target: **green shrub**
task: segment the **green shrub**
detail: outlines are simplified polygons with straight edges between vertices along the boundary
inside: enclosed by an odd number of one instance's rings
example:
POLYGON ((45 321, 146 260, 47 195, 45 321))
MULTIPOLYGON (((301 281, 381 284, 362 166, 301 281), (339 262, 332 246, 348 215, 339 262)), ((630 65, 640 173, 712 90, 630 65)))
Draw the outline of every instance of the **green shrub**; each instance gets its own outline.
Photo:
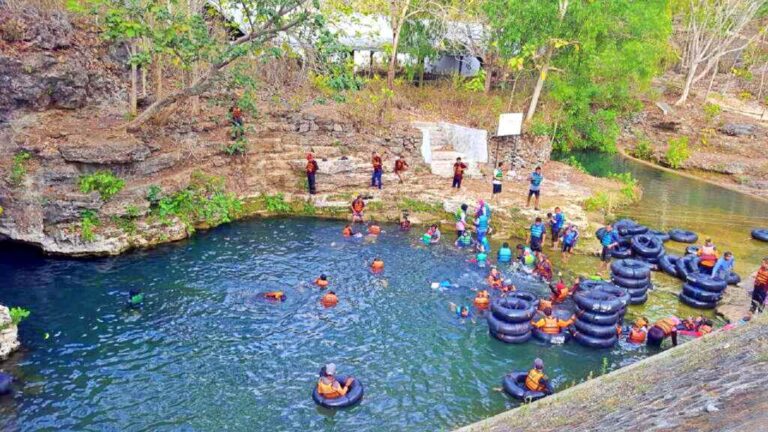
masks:
POLYGON ((32 157, 27 151, 22 151, 13 156, 11 171, 9 178, 9 181, 12 186, 17 186, 21 185, 27 172, 26 169, 26 163, 32 157))
POLYGON ((579 171, 583 173, 587 173, 587 171, 583 164, 577 159, 572 155, 566 160, 565 159, 565 163, 571 166, 579 171))
POLYGON ((30 316, 31 312, 28 310, 21 307, 13 307, 9 309, 9 313, 11 318, 12 325, 18 325, 22 321, 30 316))
POLYGON ((80 177, 79 184, 81 192, 86 193, 97 191, 100 195, 103 201, 107 201, 122 190, 125 185, 125 181, 115 176, 112 172, 104 170, 105 171, 98 171, 94 173, 86 175, 80 177))
POLYGON ((711 103, 706 103, 703 108, 704 113, 706 118, 709 123, 716 118, 716 117, 722 113, 722 109, 719 105, 711 103))
POLYGON ((650 141, 647 137, 643 136, 639 137, 635 146, 632 151, 632 155, 638 159, 647 160, 651 160, 653 157, 653 149, 650 144, 650 141))
POLYGON ((622 187, 620 190, 621 194, 630 201, 635 201, 638 197, 638 180, 634 178, 631 172, 625 172, 623 173, 609 173, 608 177, 612 179, 616 180, 622 183, 622 187))
POLYGON ((598 192, 585 200, 584 205, 585 210, 590 211, 595 211, 599 210, 604 211, 610 211, 610 199, 609 195, 605 192, 598 192))
POLYGON ((685 161, 690 157, 690 152, 688 146, 689 141, 688 137, 683 136, 678 138, 673 138, 669 140, 669 146, 666 155, 666 160, 668 165, 673 168, 676 169, 680 168, 685 161))
POLYGON ((303 215, 315 215, 317 211, 317 209, 315 205, 310 201, 307 201, 303 203, 301 211, 303 215))
POLYGON ((279 193, 275 195, 264 195, 264 200, 266 204, 266 208, 268 212, 275 213, 291 213, 291 206, 286 202, 282 193, 279 193))
POLYGON ((247 143, 248 145, 247 139, 243 136, 241 136, 234 141, 224 146, 223 150, 228 156, 241 155, 245 155, 247 152, 247 143))
POLYGON ((485 89, 486 74, 485 69, 481 69, 480 72, 464 83, 463 88, 468 91, 475 92, 483 92, 485 89))
POLYGON ((162 191, 160 187, 156 185, 151 185, 148 189, 146 195, 147 200, 149 201, 151 205, 157 205, 157 204, 160 200, 160 195, 162 191))
POLYGON ((99 220, 95 212, 91 210, 85 210, 81 212, 81 239, 86 242, 91 242, 95 239, 95 235, 94 231, 95 227, 99 225, 99 220))

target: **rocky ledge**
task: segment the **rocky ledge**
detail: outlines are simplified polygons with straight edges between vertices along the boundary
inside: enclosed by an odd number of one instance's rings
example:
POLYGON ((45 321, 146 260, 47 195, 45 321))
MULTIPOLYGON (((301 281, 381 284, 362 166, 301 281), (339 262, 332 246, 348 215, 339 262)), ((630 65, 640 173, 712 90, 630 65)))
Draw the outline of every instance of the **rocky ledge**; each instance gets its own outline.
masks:
POLYGON ((4 306, 0 305, 0 360, 4 360, 8 358, 10 354, 19 349, 20 345, 18 338, 18 330, 17 326, 13 324, 8 308, 4 306))

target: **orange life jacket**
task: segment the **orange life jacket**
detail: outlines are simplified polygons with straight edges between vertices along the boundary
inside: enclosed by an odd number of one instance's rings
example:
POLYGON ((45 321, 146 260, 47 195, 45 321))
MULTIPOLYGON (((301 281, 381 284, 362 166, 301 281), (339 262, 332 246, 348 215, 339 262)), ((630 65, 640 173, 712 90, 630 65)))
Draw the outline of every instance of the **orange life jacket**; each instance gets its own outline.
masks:
POLYGON ((540 299, 538 309, 542 311, 547 308, 552 308, 552 302, 548 300, 540 299))
POLYGON ((531 369, 526 377, 525 384, 526 388, 531 391, 545 391, 546 387, 541 383, 541 379, 545 377, 544 373, 534 368, 535 369, 531 369))
POLYGON ((282 301, 284 297, 284 293, 281 291, 272 291, 274 292, 269 292, 265 293, 265 297, 269 299, 275 300, 282 301))
POLYGON ((343 236, 348 237, 352 236, 353 234, 352 229, 349 227, 345 227, 343 231, 343 236))
POLYGON ((323 288, 327 287, 329 285, 329 281, 318 278, 315 282, 316 285, 323 288))
POLYGON ((700 264, 709 267, 713 267, 718 259, 718 255, 715 246, 703 246, 698 253, 700 260, 700 264))
POLYGON ((338 303, 338 297, 334 294, 327 293, 322 297, 321 302, 323 305, 327 307, 334 306, 338 303))
POLYGON ((318 380, 317 389, 319 394, 324 397, 330 399, 338 398, 343 396, 346 394, 346 390, 342 389, 334 388, 334 381, 329 384, 324 382, 322 378, 318 380))
POLYGON ((496 288, 501 288, 503 284, 500 274, 496 274, 495 277, 493 273, 489 275, 487 279, 489 284, 493 287, 496 288))
POLYGON ((375 260, 371 265, 372 270, 377 271, 383 270, 384 266, 384 262, 380 260, 375 260))
POLYGON ((545 316, 534 325, 541 329, 544 333, 549 334, 560 334, 560 330, 561 326, 560 321, 557 317, 551 316, 545 316))
POLYGON ((381 231, 381 228, 377 225, 371 225, 368 230, 369 234, 375 235, 379 235, 381 231))
POLYGON ((640 344, 644 343, 646 338, 646 332, 639 328, 633 327, 630 331, 628 338, 629 342, 633 343, 640 344))
POLYGON ((489 304, 489 295, 487 291, 483 290, 477 292, 477 294, 474 300, 474 304, 479 307, 486 306, 489 304))
POLYGON ((764 269, 762 266, 758 271, 756 276, 755 279, 755 286, 758 287, 768 287, 768 269, 764 269))
POLYGON ((659 320, 653 325, 664 331, 664 335, 667 336, 671 334, 676 327, 675 323, 672 319, 668 318, 663 319, 659 320))
POLYGON ((353 201, 352 206, 353 210, 358 213, 362 212, 364 208, 365 204, 364 203, 362 200, 357 200, 357 199, 353 201))
POLYGON ((702 335, 711 333, 713 328, 708 325, 702 324, 703 325, 699 326, 698 330, 702 335))
POLYGON ((563 287, 560 291, 558 295, 553 294, 552 298, 552 302, 562 302, 566 300, 569 294, 569 290, 567 287, 563 287))

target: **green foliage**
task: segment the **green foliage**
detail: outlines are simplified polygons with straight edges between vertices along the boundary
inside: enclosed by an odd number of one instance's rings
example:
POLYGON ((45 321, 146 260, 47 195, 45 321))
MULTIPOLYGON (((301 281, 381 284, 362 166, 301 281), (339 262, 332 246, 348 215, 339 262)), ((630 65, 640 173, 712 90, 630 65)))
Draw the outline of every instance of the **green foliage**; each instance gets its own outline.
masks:
POLYGON ((631 201, 636 200, 638 196, 639 184, 638 180, 634 178, 631 172, 626 172, 622 173, 610 173, 607 177, 622 183, 622 187, 620 191, 623 197, 631 201))
POLYGON ((280 193, 273 195, 263 195, 266 206, 267 211, 271 213, 283 214, 291 212, 291 206, 286 202, 282 193, 280 193))
POLYGON ((12 325, 18 325, 22 321, 30 316, 31 312, 25 308, 19 307, 13 307, 9 309, 12 325))
POLYGON ((406 64, 406 74, 409 81, 414 81, 418 74, 420 82, 423 74, 425 64, 424 59, 430 58, 436 56, 437 50, 434 41, 439 33, 439 29, 437 23, 431 21, 419 19, 408 19, 404 24, 401 30, 401 37, 399 45, 399 52, 409 54, 412 58, 416 60, 413 64, 406 64))
POLYGON ((222 177, 210 176, 197 170, 192 176, 190 183, 187 187, 172 195, 161 198, 153 208, 153 214, 159 217, 162 223, 167 224, 171 223, 170 217, 176 217, 184 223, 189 233, 194 231, 194 226, 198 224, 213 226, 230 222, 242 212, 242 201, 233 194, 225 192, 224 188, 225 182, 222 177))
POLYGON ((13 186, 17 186, 21 185, 25 177, 27 172, 26 167, 27 161, 32 157, 27 151, 22 151, 16 154, 15 154, 12 160, 11 172, 8 181, 13 186))
POLYGON ((711 103, 706 103, 703 108, 704 113, 706 118, 709 123, 716 118, 716 117, 722 113, 722 109, 719 105, 711 103))
POLYGON ((162 191, 160 187, 156 185, 150 185, 147 191, 146 196, 147 200, 149 201, 151 205, 155 205, 159 202, 160 198, 160 195, 162 191))
POLYGON ((485 88, 486 73, 484 69, 481 69, 479 73, 478 73, 466 82, 464 83, 463 88, 466 90, 474 92, 483 92, 485 88))
POLYGON ((308 216, 315 215, 317 211, 317 209, 314 204, 314 203, 308 200, 309 201, 304 202, 302 206, 301 213, 308 216))
POLYGON ((587 171, 583 164, 577 159, 572 155, 566 160, 565 159, 565 163, 573 167, 579 171, 583 173, 587 173, 587 171))
POLYGON ((80 235, 81 239, 85 242, 91 242, 95 240, 95 236, 94 229, 98 226, 100 222, 95 212, 91 210, 85 210, 81 212, 81 230, 80 235))
POLYGON ((79 177, 79 185, 81 192, 86 193, 97 191, 100 195, 103 201, 107 201, 123 189, 125 181, 117 177, 110 171, 97 171, 97 172, 79 177))
POLYGON ((236 140, 229 143, 224 146, 223 150, 228 156, 243 155, 247 154, 247 148, 248 144, 247 139, 243 136, 239 136, 236 140))
POLYGON ((338 41, 338 37, 329 31, 322 30, 315 45, 315 50, 318 60, 315 65, 315 73, 310 76, 311 81, 316 88, 329 95, 340 92, 360 90, 364 84, 363 80, 354 74, 354 62, 351 54, 352 50, 338 41))
POLYGON ((653 149, 650 144, 650 140, 645 136, 639 136, 637 142, 632 151, 632 155, 637 158, 644 160, 651 160, 653 156, 653 149))
POLYGON ((678 138, 673 138, 669 140, 669 146, 665 156, 668 165, 672 168, 676 169, 680 168, 685 161, 690 157, 690 153, 688 145, 689 141, 688 137, 683 136, 678 138))
POLYGON ((610 211, 610 204, 611 200, 609 194, 605 192, 597 192, 590 197, 585 200, 584 205, 585 210, 590 211, 596 211, 600 210, 605 211, 610 211))
POLYGON ((529 132, 535 136, 549 136, 552 132, 552 127, 545 122, 538 118, 534 118, 529 132))
POLYGON ((400 208, 409 210, 409 211, 413 212, 436 213, 444 211, 442 204, 438 202, 433 203, 407 198, 403 198, 399 206, 400 208))

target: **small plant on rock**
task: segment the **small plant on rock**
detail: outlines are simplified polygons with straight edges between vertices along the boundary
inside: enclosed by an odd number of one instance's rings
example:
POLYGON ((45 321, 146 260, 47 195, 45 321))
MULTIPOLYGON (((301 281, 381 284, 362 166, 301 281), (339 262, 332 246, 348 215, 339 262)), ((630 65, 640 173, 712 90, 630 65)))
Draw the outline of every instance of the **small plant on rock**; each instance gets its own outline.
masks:
POLYGON ((94 173, 86 175, 80 177, 79 184, 81 192, 86 193, 97 191, 102 199, 102 200, 107 201, 122 190, 125 185, 125 181, 117 177, 110 171, 103 170, 105 171, 98 171, 94 173))
POLYGON ((81 232, 80 234, 83 241, 87 242, 91 242, 95 240, 95 233, 94 231, 95 227, 99 225, 99 221, 98 217, 94 211, 90 210, 85 210, 81 212, 81 232))
POLYGON ((286 202, 282 193, 279 193, 275 195, 264 195, 264 199, 266 204, 266 208, 268 212, 275 213, 290 213, 291 209, 290 205, 286 202))
POLYGON ((223 150, 228 156, 243 155, 247 154, 247 147, 248 143, 246 138, 244 136, 240 136, 234 141, 224 146, 223 150))
POLYGON ((21 151, 14 156, 13 159, 9 181, 11 185, 15 187, 21 185, 27 173, 26 168, 26 163, 32 157, 29 153, 25 151, 21 151))
POLYGON ((632 151, 632 155, 638 159, 647 160, 651 160, 653 157, 653 149, 650 144, 650 141, 647 137, 643 136, 638 138, 636 145, 632 151))
POLYGON ((31 312, 25 308, 19 307, 12 307, 9 311, 10 316, 12 325, 18 325, 22 321, 30 316, 31 312))
POLYGON ((667 164, 672 168, 676 169, 680 168, 685 161, 690 157, 690 151, 688 145, 689 141, 688 137, 683 136, 678 138, 673 138, 669 140, 669 146, 666 155, 667 164))

